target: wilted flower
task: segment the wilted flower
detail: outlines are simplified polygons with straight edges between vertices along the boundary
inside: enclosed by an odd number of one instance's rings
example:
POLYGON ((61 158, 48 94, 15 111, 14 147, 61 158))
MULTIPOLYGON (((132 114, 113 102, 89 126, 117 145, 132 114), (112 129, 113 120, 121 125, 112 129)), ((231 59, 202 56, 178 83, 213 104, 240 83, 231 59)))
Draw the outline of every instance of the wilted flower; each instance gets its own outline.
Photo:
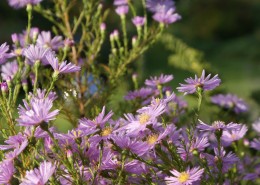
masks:
POLYGON ((203 70, 202 73, 201 77, 199 79, 196 74, 195 77, 195 79, 190 78, 192 77, 186 79, 185 82, 187 82, 187 84, 179 84, 182 86, 177 88, 179 91, 180 92, 184 92, 185 96, 187 94, 192 94, 196 92, 198 87, 205 91, 211 90, 215 88, 219 85, 221 81, 218 77, 218 75, 216 75, 212 78, 210 80, 211 74, 209 74, 206 78, 205 75, 205 70, 203 70))
POLYGON ((194 183, 195 182, 200 180, 203 173, 204 173, 204 169, 200 169, 199 167, 195 167, 193 168, 188 168, 184 171, 182 172, 178 172, 177 170, 173 170, 169 171, 171 172, 173 176, 167 177, 165 178, 166 184, 173 185, 190 185, 194 183))

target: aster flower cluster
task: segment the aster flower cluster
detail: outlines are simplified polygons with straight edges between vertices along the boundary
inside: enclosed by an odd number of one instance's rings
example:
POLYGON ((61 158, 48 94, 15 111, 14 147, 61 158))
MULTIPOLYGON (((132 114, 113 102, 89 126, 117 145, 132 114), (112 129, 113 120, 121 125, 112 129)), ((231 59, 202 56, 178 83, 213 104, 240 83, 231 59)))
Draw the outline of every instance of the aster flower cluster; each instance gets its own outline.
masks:
POLYGON ((246 119, 240 120, 238 115, 246 111, 250 108, 242 99, 230 94, 225 95, 221 94, 210 97, 206 91, 212 91, 220 85, 221 81, 218 75, 212 76, 203 70, 200 77, 188 78, 175 89, 169 85, 175 77, 169 73, 158 76, 152 76, 144 81, 144 85, 140 86, 137 73, 132 77, 134 89, 127 93, 121 107, 119 112, 109 101, 123 76, 128 70, 128 65, 146 50, 155 41, 166 25, 176 22, 180 17, 175 11, 175 3, 171 0, 143 0, 143 15, 136 15, 135 1, 125 0, 114 0, 115 15, 120 17, 121 28, 117 28, 108 36, 111 47, 108 63, 100 62, 99 54, 106 36, 106 26, 104 22, 104 5, 90 1, 82 1, 84 7, 79 15, 73 11, 73 20, 68 16, 74 2, 61 1, 52 9, 44 9, 44 6, 35 6, 42 0, 7 0, 13 8, 22 8, 27 6, 28 20, 27 30, 22 33, 14 33, 11 37, 13 42, 12 46, 4 42, 0 47, 0 66, 1 73, 0 112, 4 122, 0 129, 2 140, 0 147, 1 152, 0 173, 0 184, 42 185, 47 184, 75 185, 88 184, 164 184, 178 185, 207 184, 222 184, 257 183, 260 177, 260 162, 255 153, 260 150, 260 120, 255 121, 250 128, 246 119), (55 37, 51 31, 41 31, 37 28, 31 27, 31 19, 34 12, 40 13, 54 23, 55 37), (129 22, 136 27, 137 35, 129 42, 127 27, 127 19, 132 15, 129 22), (200 116, 203 112, 201 107, 208 106, 212 103, 219 105, 219 116, 209 108, 206 116, 200 116), (154 30, 148 23, 147 9, 152 13, 153 19, 161 24, 154 30), (198 98, 197 108, 190 104, 184 99, 191 94, 196 94, 198 98), (64 132, 60 131, 59 123, 66 124, 65 120, 72 126, 64 132), (89 22, 89 17, 95 18, 95 23, 89 22), (232 114, 230 110, 237 114, 232 114))

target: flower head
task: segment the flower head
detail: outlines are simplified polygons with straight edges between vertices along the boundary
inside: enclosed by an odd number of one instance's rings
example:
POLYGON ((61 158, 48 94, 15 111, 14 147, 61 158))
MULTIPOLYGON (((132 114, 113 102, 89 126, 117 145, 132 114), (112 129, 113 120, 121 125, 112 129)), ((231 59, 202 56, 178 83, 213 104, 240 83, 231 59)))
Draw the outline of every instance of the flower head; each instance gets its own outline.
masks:
POLYGON ((147 0, 146 5, 149 10, 154 13, 165 12, 170 9, 173 8, 174 8, 174 2, 171 0, 147 0))
POLYGON ((165 178, 166 184, 173 185, 190 185, 194 183, 195 182, 200 180, 203 173, 204 173, 204 169, 200 169, 199 167, 195 167, 193 168, 187 168, 186 171, 180 172, 178 172, 177 170, 173 170, 169 171, 171 172, 173 176, 167 177, 165 178))
POLYGON ((9 5, 12 7, 17 9, 25 7, 29 4, 34 5, 38 4, 43 0, 8 0, 9 5))
POLYGON ((8 160, 7 160, 0 162, 0 184, 8 184, 8 185, 12 183, 10 182, 12 179, 15 172, 15 170, 13 162, 8 160))
POLYGON ((164 12, 164 11, 156 13, 153 15, 153 19, 158 22, 161 23, 165 24, 166 25, 171 24, 181 19, 181 16, 177 13, 175 13, 175 9, 173 8, 172 8, 168 10, 164 12))
POLYGON ((49 50, 49 49, 33 45, 30 45, 28 48, 24 49, 23 54, 29 61, 29 64, 33 65, 36 61, 42 61, 46 55, 49 50))
POLYGON ((220 163, 222 167, 222 172, 227 172, 232 166, 234 164, 239 161, 239 160, 236 155, 231 152, 227 153, 226 152, 222 146, 220 150, 217 149, 219 148, 214 148, 214 151, 215 155, 208 154, 204 154, 208 162, 208 166, 213 166, 215 168, 213 169, 218 171, 218 167, 220 163))
POLYGON ((118 6, 123 5, 127 5, 128 4, 128 0, 114 0, 114 5, 118 6))
POLYGON ((1 66, 1 75, 4 80, 8 80, 13 79, 16 74, 18 71, 18 65, 16 61, 12 61, 14 62, 9 62, 1 66))
POLYGON ((37 40, 36 42, 37 46, 45 48, 50 48, 54 50, 57 50, 63 46, 63 44, 62 37, 60 36, 56 36, 53 38, 51 38, 51 32, 49 31, 42 31, 38 36, 37 40))
POLYGON ((236 114, 242 113, 248 111, 248 107, 246 103, 241 99, 236 96, 237 95, 229 94, 225 95, 221 94, 219 94, 212 97, 211 98, 211 102, 215 104, 219 105, 219 106, 224 108, 233 110, 236 114))
POLYGON ((62 74, 76 72, 80 70, 81 69, 80 67, 75 65, 71 63, 66 64, 68 63, 65 61, 64 61, 59 64, 59 61, 57 57, 55 57, 53 53, 49 52, 46 56, 46 59, 48 62, 52 67, 57 74, 61 73, 62 74))
POLYGON ((144 17, 137 16, 132 19, 133 24, 137 27, 143 26, 145 22, 146 21, 144 17))
POLYGON ((47 162, 45 161, 41 163, 38 169, 36 168, 33 170, 27 171, 25 176, 23 180, 22 178, 22 182, 21 185, 29 185, 27 184, 34 185, 42 185, 46 184, 51 176, 52 176, 55 171, 56 167, 50 162, 47 162))
POLYGON ((211 90, 215 88, 219 85, 221 81, 218 77, 218 75, 216 75, 212 78, 210 80, 211 74, 209 74, 206 78, 205 75, 205 70, 203 70, 202 73, 201 77, 199 79, 196 74, 195 77, 195 79, 189 78, 188 78, 184 81, 188 83, 186 84, 179 84, 182 86, 177 88, 179 91, 180 92, 184 92, 185 96, 187 94, 192 94, 196 92, 199 87, 203 90, 206 91, 207 91, 211 90))
POLYGON ((223 143, 225 146, 229 145, 234 141, 236 141, 242 138, 243 138, 247 131, 248 130, 246 126, 244 125, 243 124, 239 130, 224 131, 221 138, 223 142, 223 143))
POLYGON ((18 121, 20 126, 31 126, 36 125, 36 126, 41 124, 44 122, 46 123, 50 121, 55 119, 55 118, 58 114, 59 110, 50 111, 53 105, 53 99, 49 99, 48 97, 42 99, 36 98, 38 97, 33 97, 30 102, 30 104, 28 104, 24 99, 24 106, 26 107, 22 107, 20 104, 18 108, 19 112, 19 118, 16 120, 18 121))
POLYGON ((9 49, 9 46, 5 43, 1 45, 0 48, 0 64, 4 64, 2 63, 6 62, 7 59, 12 57, 12 55, 8 53, 7 53, 9 49))
POLYGON ((218 131, 225 131, 238 130, 242 127, 240 126, 242 125, 234 123, 230 123, 226 125, 224 122, 220 121, 215 121, 210 125, 206 124, 200 120, 198 121, 200 122, 197 127, 200 131, 205 132, 212 132, 214 133, 218 131))
POLYGON ((173 75, 164 75, 162 74, 158 77, 150 77, 150 79, 147 79, 145 82, 145 83, 147 86, 156 87, 159 85, 161 85, 169 82, 174 79, 173 75))
POLYGON ((129 11, 129 7, 126 5, 120 5, 122 6, 118 6, 116 9, 116 13, 121 16, 125 16, 128 12, 129 11))

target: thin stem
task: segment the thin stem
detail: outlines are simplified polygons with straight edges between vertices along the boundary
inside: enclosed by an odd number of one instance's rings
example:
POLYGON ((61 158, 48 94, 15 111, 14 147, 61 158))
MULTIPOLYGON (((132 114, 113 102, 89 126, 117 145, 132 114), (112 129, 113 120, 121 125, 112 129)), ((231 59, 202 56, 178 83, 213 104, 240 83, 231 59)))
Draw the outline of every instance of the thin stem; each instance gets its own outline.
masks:
POLYGON ((40 61, 38 60, 37 60, 34 65, 35 71, 35 79, 34 84, 33 93, 36 93, 38 78, 38 70, 40 65, 40 61))
POLYGON ((32 5, 30 4, 28 4, 26 9, 28 17, 28 21, 27 30, 26 41, 28 45, 30 42, 30 32, 31 28, 32 16, 32 5))
POLYGON ((126 21, 125 16, 121 16, 120 18, 121 18, 122 27, 123 35, 124 48, 126 55, 128 51, 127 33, 126 28, 126 21))

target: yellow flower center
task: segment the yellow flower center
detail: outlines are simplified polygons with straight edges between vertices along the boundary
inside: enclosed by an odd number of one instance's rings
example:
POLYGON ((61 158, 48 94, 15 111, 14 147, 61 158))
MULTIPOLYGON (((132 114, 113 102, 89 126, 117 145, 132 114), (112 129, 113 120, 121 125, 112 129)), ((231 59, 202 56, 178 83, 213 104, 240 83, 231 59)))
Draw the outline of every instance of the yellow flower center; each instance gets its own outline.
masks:
POLYGON ((101 136, 103 136, 104 137, 110 135, 112 132, 112 128, 108 127, 106 128, 103 130, 102 129, 101 136))
POLYGON ((153 135, 148 136, 147 141, 148 144, 150 145, 154 144, 157 140, 158 139, 158 135, 157 134, 153 134, 153 135))
POLYGON ((184 172, 180 173, 180 176, 178 178, 179 182, 182 183, 186 182, 189 178, 190 176, 188 173, 184 172))
POLYGON ((80 136, 82 132, 80 130, 74 131, 76 130, 72 131, 73 136, 77 138, 80 137, 80 136))
POLYGON ((232 135, 231 133, 231 137, 234 141, 235 140, 237 139, 237 135, 233 133, 232 135))
POLYGON ((139 120, 140 124, 144 124, 150 119, 150 115, 149 115, 145 113, 144 113, 140 115, 139 120))
POLYGON ((19 56, 22 54, 22 49, 20 48, 16 49, 15 49, 14 53, 19 56))

